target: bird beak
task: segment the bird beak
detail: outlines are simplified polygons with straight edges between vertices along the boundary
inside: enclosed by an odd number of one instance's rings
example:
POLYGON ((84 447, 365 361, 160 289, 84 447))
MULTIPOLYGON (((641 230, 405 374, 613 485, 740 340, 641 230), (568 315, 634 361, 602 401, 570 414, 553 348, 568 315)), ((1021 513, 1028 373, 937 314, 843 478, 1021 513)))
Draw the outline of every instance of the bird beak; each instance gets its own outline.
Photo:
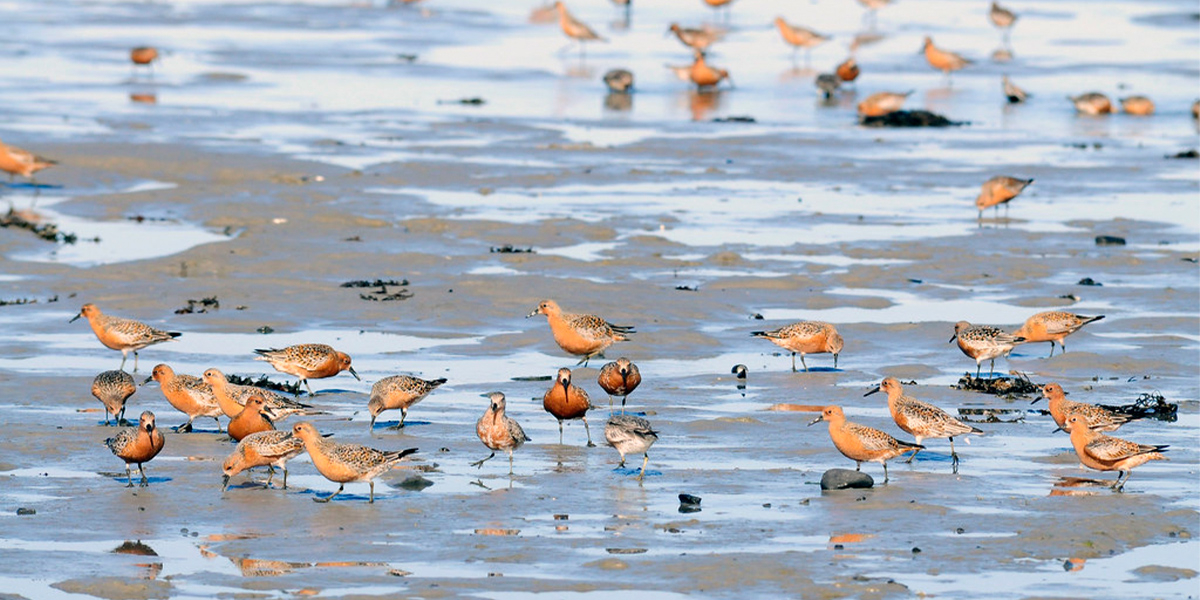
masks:
POLYGON ((369 427, 369 431, 373 431, 375 422, 376 420, 376 415, 372 415, 369 427))
POLYGON ((148 433, 152 433, 155 427, 156 426, 152 423, 148 423, 145 427, 145 429, 148 433))
POLYGON ((812 421, 808 423, 808 426, 811 426, 815 424, 824 420, 824 418, 823 414, 822 414, 812 421))
POLYGON ((540 312, 540 307, 527 315, 526 318, 530 318, 535 316, 539 314, 540 312))
POLYGON ((1031 403, 1031 405, 1036 403, 1044 398, 1044 396, 1040 396, 1040 395, 1034 399, 1031 403))
POLYGON ((352 367, 347 367, 348 372, 358 380, 361 381, 361 377, 357 374, 353 367, 351 366, 352 367))
POLYGON ((227 475, 223 475, 222 482, 222 494, 226 491, 229 484, 231 478, 227 475))
POLYGON ((839 354, 836 353, 832 356, 834 356, 834 368, 837 369, 838 359, 839 354))
POLYGON ((151 381, 153 380, 153 376, 146 378, 138 387, 143 386, 147 384, 151 381))
POLYGON ((882 391, 882 390, 881 386, 876 386, 876 387, 872 389, 865 394, 864 393, 864 397, 872 395, 878 392, 882 391))
POLYGON ((83 316, 82 312, 80 312, 67 322, 72 323, 77 320, 83 316))
POLYGON ((955 341, 957 337, 957 333, 955 333, 948 341, 948 343, 955 341))
POLYGON ((486 398, 490 398, 491 393, 483 393, 485 394, 480 394, 480 397, 486 398))
POLYGON ((1061 428, 1062 427, 1057 427, 1050 433, 1056 433, 1062 431, 1066 431, 1061 428))

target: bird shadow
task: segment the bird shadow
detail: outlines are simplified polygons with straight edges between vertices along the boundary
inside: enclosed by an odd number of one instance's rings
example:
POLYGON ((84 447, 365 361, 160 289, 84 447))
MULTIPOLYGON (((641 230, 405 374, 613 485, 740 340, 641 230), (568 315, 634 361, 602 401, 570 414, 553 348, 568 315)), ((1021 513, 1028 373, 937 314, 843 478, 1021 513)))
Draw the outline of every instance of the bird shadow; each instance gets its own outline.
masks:
POLYGON ((11 189, 32 189, 36 190, 45 189, 63 189, 63 185, 29 182, 0 182, 3 185, 11 189))
MULTIPOLYGON (((129 482, 124 472, 101 472, 100 475, 118 482, 125 485, 129 482)), ((171 477, 147 476, 148 484, 160 484, 172 481, 171 477)), ((135 487, 139 487, 140 477, 136 470, 133 473, 133 482, 135 487)))
POLYGON ((399 420, 394 420, 390 421, 377 421, 371 431, 381 430, 390 431, 398 431, 402 432, 411 427, 427 426, 432 424, 432 421, 410 420, 406 420, 403 428, 399 427, 399 420))
MULTIPOLYGON (((641 471, 640 467, 633 468, 629 467, 615 467, 612 471, 613 473, 625 476, 631 476, 636 477, 641 471)), ((645 470, 645 477, 658 476, 662 476, 663 472, 650 469, 645 470)))

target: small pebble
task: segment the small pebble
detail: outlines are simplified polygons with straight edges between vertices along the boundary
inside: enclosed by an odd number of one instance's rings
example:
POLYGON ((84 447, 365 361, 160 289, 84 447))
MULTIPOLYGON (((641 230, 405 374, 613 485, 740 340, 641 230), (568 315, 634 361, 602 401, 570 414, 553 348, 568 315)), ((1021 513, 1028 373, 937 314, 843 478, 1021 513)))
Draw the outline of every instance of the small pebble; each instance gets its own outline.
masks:
POLYGON ((681 504, 690 505, 700 505, 702 500, 700 497, 693 495, 684 493, 686 494, 679 494, 679 500, 681 504))
POLYGON ((32 515, 36 514, 36 510, 31 508, 21 507, 17 509, 16 514, 21 516, 32 515))
POLYGON ((963 534, 965 533, 965 529, 960 527, 961 528, 957 528, 955 531, 956 534, 963 534))
POLYGON ((912 553, 915 554, 919 554, 922 552, 920 548, 918 547, 913 547, 912 549, 912 553))

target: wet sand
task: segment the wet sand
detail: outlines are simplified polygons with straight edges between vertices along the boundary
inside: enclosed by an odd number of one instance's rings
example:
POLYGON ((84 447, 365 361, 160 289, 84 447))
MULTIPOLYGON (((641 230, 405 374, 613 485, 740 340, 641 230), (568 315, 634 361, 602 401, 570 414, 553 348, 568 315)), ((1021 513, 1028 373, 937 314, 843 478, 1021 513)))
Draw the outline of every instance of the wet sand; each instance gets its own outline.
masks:
MULTIPOLYGON (((694 123, 692 97, 667 78, 650 75, 630 114, 605 113, 597 77, 622 58, 658 68, 681 54, 664 39, 636 58, 615 45, 588 59, 596 77, 573 79, 574 59, 545 58, 562 44, 555 31, 523 24, 524 10, 428 6, 429 15, 371 7, 186 5, 203 32, 180 40, 156 73, 159 106, 127 105, 127 67, 106 55, 123 47, 124 6, 89 9, 76 47, 60 32, 18 67, 57 65, 69 76, 98 61, 96 74, 30 84, 50 108, 20 99, 0 138, 62 162, 38 179, 55 187, 0 186, 3 198, 81 236, 75 245, 53 245, 23 231, 0 229, 0 299, 39 302, 0 307, 0 414, 7 426, 0 448, 0 553, 6 593, 29 598, 234 596, 602 597, 633 589, 642 597, 1089 597, 1194 595, 1197 570, 1200 310, 1200 205, 1196 162, 1162 158, 1198 142, 1185 108, 1200 74, 1179 57, 1198 48, 1180 4, 1115 3, 1112 16, 1054 1, 1029 12, 1012 41, 1028 75, 1049 88, 1030 106, 1003 109, 997 92, 1000 66, 986 62, 946 87, 913 56, 870 49, 883 83, 922 88, 920 104, 974 124, 946 131, 876 131, 853 127, 852 107, 819 108, 809 84, 776 77, 788 67, 787 50, 773 47, 702 120, 694 123), (220 495, 220 462, 234 447, 202 419, 195 434, 168 434, 164 453, 147 465, 151 487, 126 489, 121 464, 100 443, 111 434, 88 391, 93 376, 121 361, 73 317, 84 301, 185 335, 141 352, 139 382, 158 361, 195 376, 207 368, 292 382, 252 357, 254 348, 322 341, 350 354, 362 378, 314 380, 317 427, 343 442, 422 450, 408 466, 381 477, 373 506, 359 483, 325 506, 310 499, 336 490, 303 457, 290 462, 289 490, 266 489, 241 475, 220 495), (1180 405, 1177 422, 1132 422, 1116 434, 1143 443, 1172 445, 1169 460, 1137 468, 1124 492, 1059 485, 1064 477, 1114 478, 1081 470, 1067 439, 1034 404, 951 389, 974 364, 947 341, 958 319, 1015 329, 1029 314, 1055 308, 1107 317, 1068 338, 1065 356, 1038 344, 1020 347, 996 369, 1063 384, 1072 400, 1121 405, 1154 390, 1180 405), (642 485, 609 447, 585 448, 581 422, 567 425, 565 446, 539 400, 556 368, 575 363, 555 346, 544 318, 524 319, 542 298, 639 328, 634 340, 609 351, 638 362, 645 381, 628 401, 661 431, 642 485), (906 391, 945 408, 996 409, 1002 422, 976 423, 987 435, 955 442, 963 463, 953 475, 945 440, 931 440, 912 466, 894 461, 886 487, 822 493, 817 484, 826 468, 851 468, 808 413, 765 411, 773 403, 842 404, 850 418, 907 439, 891 422, 881 395, 862 398, 885 375, 918 382, 906 391), (1155 118, 1078 119, 1054 88, 1117 80, 1162 100, 1155 118), (834 321, 847 341, 836 371, 828 355, 808 356, 811 373, 791 373, 789 356, 748 333, 799 319, 834 321), (499 457, 478 470, 467 464, 487 455, 472 430, 494 388, 533 440, 517 452, 512 480, 499 457), (367 396, 372 382, 397 372, 450 380, 412 410, 402 433, 392 411, 368 434, 367 396), (428 93, 405 90, 391 105, 368 93, 387 79, 372 62, 415 45, 416 22, 434 33, 499 23, 499 33, 428 43, 405 77, 428 93), (1175 38, 1143 73, 1085 43, 1096 18, 1175 38), (977 220, 972 201, 981 182, 999 171, 1038 180, 1006 213, 977 220), (336 14, 347 26, 314 34, 313 46, 286 60, 282 42, 245 31, 284 33, 336 14), (368 301, 343 281, 407 279, 408 300, 368 301), (464 55, 523 47, 505 60, 530 67, 510 73, 489 62, 468 69, 464 55), (361 94, 341 95, 287 85, 281 70, 321 85, 345 77, 361 94), (342 75, 335 60, 303 62, 342 45, 342 37, 360 39, 342 75), (226 26, 237 44, 264 49, 250 59, 213 42, 226 26), (190 300, 216 296, 219 311, 173 315, 190 300), (473 95, 490 99, 480 110, 434 102, 473 95), (701 512, 680 512, 679 493, 702 496, 701 512), (712 123, 707 118, 752 113, 758 124, 712 123), (751 369, 744 391, 729 372, 740 362, 751 369), (1096 246, 1098 235, 1122 236, 1125 246, 1096 246), (56 123, 50 115, 78 110, 84 116, 56 123), (507 244, 533 253, 491 253, 507 244)), ((879 14, 886 47, 917 49, 919 14, 879 14)), ((129 414, 152 409, 163 427, 184 422, 151 382, 129 399, 129 414)), ((720 59, 768 42, 751 12, 720 59)), ((671 11, 651 3, 627 35, 650 41, 671 11)), ((172 9, 153 4, 145 38, 174 31, 172 9)), ((605 404, 595 362, 575 373, 597 405, 605 404)), ((977 14, 973 23, 974 47, 999 41, 977 14)), ((606 409, 590 417, 593 440, 601 440, 606 409)), ((813 62, 843 58, 820 48, 813 62)), ((602 8, 582 13, 604 24, 602 8)))

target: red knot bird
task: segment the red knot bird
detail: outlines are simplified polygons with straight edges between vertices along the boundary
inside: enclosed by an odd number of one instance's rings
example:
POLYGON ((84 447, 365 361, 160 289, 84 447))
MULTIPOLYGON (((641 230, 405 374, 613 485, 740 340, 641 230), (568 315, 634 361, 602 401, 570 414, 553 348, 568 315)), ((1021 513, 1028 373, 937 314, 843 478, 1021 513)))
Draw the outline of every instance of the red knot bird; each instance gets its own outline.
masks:
POLYGON ((614 325, 595 315, 564 313, 554 300, 542 300, 534 311, 527 315, 527 319, 540 314, 546 316, 554 338, 559 347, 571 355, 582 356, 578 364, 586 366, 590 358, 603 355, 604 351, 615 342, 628 341, 628 335, 635 333, 634 327, 614 325))
POLYGON ((1028 96, 1027 92, 1013 83, 1007 75, 1002 75, 1002 89, 1005 96, 1009 103, 1015 104, 1024 102, 1028 96))
POLYGON ((227 432, 235 441, 239 441, 255 433, 275 430, 275 426, 269 417, 265 413, 265 404, 262 397, 255 395, 248 399, 243 410, 233 417, 227 427, 227 432))
POLYGON ((304 451, 304 443, 289 431, 259 431, 240 440, 236 448, 223 462, 223 472, 222 493, 226 490, 232 477, 251 468, 263 466, 268 466, 268 479, 265 485, 270 486, 274 476, 274 468, 278 467, 283 470, 283 489, 287 490, 287 461, 304 451))
POLYGON ((219 419, 224 413, 218 403, 211 387, 200 378, 184 374, 176 374, 171 367, 165 364, 158 364, 153 368, 151 377, 144 381, 143 385, 152 380, 157 381, 164 396, 172 406, 189 417, 187 422, 175 428, 176 432, 187 432, 192 430, 194 419, 198 417, 212 417, 217 423, 218 432, 222 431, 219 419))
POLYGON ((988 15, 988 18, 995 27, 1004 30, 1006 36, 1018 17, 1014 12, 999 5, 996 1, 992 1, 988 15))
POLYGON ((345 353, 338 351, 325 344, 310 344, 293 345, 280 349, 256 349, 255 353, 259 355, 256 359, 268 362, 278 371, 297 376, 305 386, 311 396, 315 395, 309 385, 308 380, 332 377, 343 371, 347 371, 358 380, 362 380, 351 365, 351 357, 345 353))
POLYGON ((613 396, 621 396, 623 412, 626 404, 627 396, 637 388, 642 379, 638 367, 626 358, 622 357, 615 361, 607 363, 602 367, 598 376, 598 384, 610 395, 610 413, 613 408, 613 396))
POLYGON ((989 207, 995 207, 997 212, 1002 203, 1005 207, 1007 216, 1009 202, 1022 193, 1025 188, 1034 182, 1034 178, 1024 179, 1008 176, 998 175, 989 179, 982 184, 980 192, 975 201, 978 211, 978 218, 982 219, 983 211, 989 207))
MULTIPOLYGON (((957 420, 941 409, 933 405, 904 394, 902 384, 892 376, 882 380, 881 384, 865 394, 865 397, 881 391, 887 394, 889 410, 896 424, 904 431, 915 436, 915 442, 919 447, 925 439, 940 438, 948 438, 951 446, 952 470, 957 473, 959 459, 954 447, 954 437, 969 434, 984 435, 983 431, 957 420)), ((920 449, 912 453, 906 462, 911 463, 920 449)))
POLYGON ((137 387, 133 378, 130 374, 120 370, 110 370, 99 373, 94 379, 91 389, 92 394, 102 403, 105 409, 105 424, 109 425, 109 413, 115 418, 115 425, 123 425, 126 400, 136 392, 137 387))
POLYGON ((959 70, 973 63, 959 54, 939 48, 935 45, 931 37, 926 36, 924 40, 923 52, 928 63, 934 68, 941 71, 948 77, 951 72, 959 70))
POLYGON ((966 321, 960 321, 955 324, 955 332, 949 342, 957 341, 958 346, 963 353, 977 362, 977 374, 975 378, 979 378, 982 360, 991 360, 990 374, 994 374, 994 362, 995 358, 1008 355, 1012 350, 1014 346, 1024 341, 1021 337, 1009 334, 998 328, 989 326, 973 325, 966 321))
POLYGON ((327 497, 313 497, 314 502, 328 502, 343 491, 345 483, 358 482, 367 482, 370 486, 369 504, 374 502, 374 478, 394 468, 404 457, 416 452, 418 448, 411 448, 399 451, 383 451, 356 444, 341 444, 328 439, 319 434, 315 427, 309 422, 300 422, 293 426, 293 434, 302 441, 316 468, 325 477, 331 481, 339 483, 339 489, 327 497))
POLYGON ((95 335, 104 346, 122 352, 123 358, 119 370, 123 370, 129 352, 133 352, 135 359, 133 372, 137 372, 138 358, 138 351, 148 346, 177 338, 182 334, 177 332, 169 332, 153 328, 139 321, 103 314, 96 305, 89 303, 83 305, 79 313, 68 322, 73 322, 82 317, 87 319, 95 335))
POLYGON ((140 486, 146 487, 149 482, 144 471, 144 463, 148 462, 158 455, 165 443, 165 438, 156 426, 154 413, 150 411, 145 411, 141 414, 138 426, 121 429, 111 438, 106 439, 105 443, 115 456, 125 461, 128 484, 127 487, 133 487, 130 465, 137 464, 141 477, 140 486))
POLYGON ((915 91, 910 91, 905 93, 885 92, 878 92, 870 95, 862 101, 858 103, 857 109, 858 114, 863 117, 876 117, 883 116, 901 110, 906 100, 915 91))
POLYGON ((607 422, 605 428, 605 438, 608 444, 616 449, 620 453, 621 459, 618 468, 625 467, 626 454, 644 453, 644 459, 638 478, 639 481, 643 480, 648 462, 648 450, 658 439, 657 433, 646 419, 630 415, 613 415, 607 422))
POLYGON ((1120 99, 1119 101, 1125 113, 1138 116, 1148 116, 1153 114, 1155 110, 1155 104, 1151 99, 1145 96, 1138 95, 1120 99))
POLYGON ((470 463, 474 467, 481 468, 484 462, 494 457, 496 451, 503 450, 507 452, 510 463, 509 476, 513 474, 513 451, 518 448, 529 439, 517 421, 507 416, 505 394, 497 391, 482 395, 489 400, 489 407, 476 423, 476 433, 482 443, 492 451, 489 457, 470 463))
POLYGON ((58 164, 56 161, 45 158, 23 149, 0 142, 0 170, 8 173, 10 184, 17 175, 28 178, 32 183, 36 184, 35 173, 58 164))
POLYGON ((789 24, 781 17, 776 17, 774 23, 778 29, 784 41, 792 47, 792 57, 794 62, 796 51, 800 48, 806 49, 806 63, 810 57, 811 49, 831 39, 831 37, 802 26, 789 24))
POLYGON ((1064 338, 1090 323, 1103 319, 1104 315, 1092 316, 1085 316, 1063 311, 1048 311, 1038 313, 1028 318, 1020 328, 1014 331, 1012 335, 1024 338, 1022 343, 1047 342, 1051 344, 1050 356, 1053 357, 1054 347, 1056 342, 1062 347, 1062 351, 1065 355, 1065 347, 1064 338))
POLYGON ((405 375, 396 375, 379 380, 372 387, 367 409, 371 416, 370 429, 373 430, 376 419, 385 410, 401 409, 402 417, 396 428, 400 429, 404 427, 408 409, 423 399, 434 390, 446 382, 445 378, 426 380, 405 375))
POLYGON ((878 429, 847 421, 841 407, 834 405, 823 407, 821 415, 809 423, 810 426, 822 421, 827 421, 830 436, 836 448, 846 457, 856 462, 856 470, 861 470, 861 462, 878 462, 882 464, 885 474, 884 484, 888 481, 887 461, 908 452, 914 452, 924 448, 924 446, 901 441, 878 429))
POLYGON ((1102 407, 1086 403, 1076 402, 1066 399, 1064 389, 1057 383, 1049 383, 1041 387, 1042 396, 1034 399, 1032 403, 1036 403, 1044 397, 1048 402, 1049 411, 1058 428, 1069 433, 1071 432, 1071 427, 1068 421, 1069 417, 1076 414, 1083 416, 1088 428, 1101 432, 1110 432, 1116 430, 1126 423, 1136 419, 1130 415, 1115 412, 1102 407))
POLYGON ((724 79, 730 82, 730 88, 734 86, 728 70, 714 67, 708 65, 703 54, 698 51, 694 51, 694 61, 688 72, 690 81, 696 85, 698 90, 715 90, 724 79))
POLYGON ((1069 96, 1067 97, 1073 104, 1077 112, 1081 114, 1093 116, 1108 114, 1113 112, 1112 104, 1108 97, 1101 93, 1097 92, 1090 92, 1076 96, 1069 96))
POLYGON ((560 444, 563 444, 563 420, 583 419, 588 440, 587 447, 595 447, 590 437, 590 430, 586 417, 586 413, 591 407, 589 398, 586 392, 571 382, 572 374, 571 370, 566 368, 559 368, 554 385, 543 396, 543 408, 558 420, 560 432, 560 444))
POLYGON ((669 28, 669 32, 673 33, 679 41, 689 48, 702 53, 706 53, 710 46, 714 43, 721 40, 724 34, 721 30, 707 27, 701 28, 688 28, 682 27, 677 23, 672 23, 669 28))
POLYGON ((325 413, 313 409, 311 405, 301 403, 287 396, 265 388, 230 383, 225 375, 217 368, 209 368, 202 375, 202 380, 212 388, 215 397, 224 414, 231 418, 242 412, 250 396, 258 396, 264 401, 264 414, 273 420, 279 421, 294 415, 311 416, 325 413))
POLYGON ((800 321, 773 330, 751 332, 752 336, 766 339, 792 353, 792 371, 796 373, 795 358, 798 352, 805 372, 809 371, 805 359, 805 354, 831 353, 834 358, 834 369, 837 368, 838 357, 845 343, 833 324, 817 321, 800 321))
POLYGON ((570 14, 565 5, 561 2, 555 2, 554 6, 558 13, 560 27, 566 36, 572 40, 580 42, 580 54, 585 53, 585 44, 592 41, 607 42, 606 39, 599 35, 590 27, 570 14))
POLYGON ((610 92, 620 94, 628 93, 632 90, 634 83, 634 78, 633 73, 625 69, 612 69, 605 73, 603 80, 610 92))
POLYGON ((1072 414, 1066 422, 1071 429, 1071 442, 1082 464, 1086 467, 1101 471, 1118 471, 1118 477, 1111 487, 1117 491, 1122 491, 1133 469, 1151 460, 1169 460, 1161 454, 1168 449, 1168 445, 1144 445, 1118 438, 1108 436, 1088 428, 1086 417, 1080 414, 1072 414))
POLYGON ((850 83, 854 82, 860 74, 861 70, 854 57, 849 57, 836 67, 835 74, 841 82, 850 83))

